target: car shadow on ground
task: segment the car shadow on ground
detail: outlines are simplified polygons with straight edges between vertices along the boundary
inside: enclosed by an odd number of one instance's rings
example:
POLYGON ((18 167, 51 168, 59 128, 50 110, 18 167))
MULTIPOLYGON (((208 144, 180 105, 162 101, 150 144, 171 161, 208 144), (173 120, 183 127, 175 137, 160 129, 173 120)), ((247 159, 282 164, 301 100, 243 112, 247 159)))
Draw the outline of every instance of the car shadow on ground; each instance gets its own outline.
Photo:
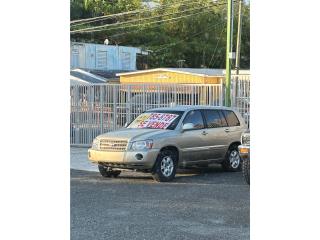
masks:
MULTIPOLYGON (((222 169, 221 165, 212 165, 205 168, 179 169, 178 170, 174 180, 170 183, 183 184, 216 184, 239 185, 245 185, 242 176, 241 172, 226 172, 222 169)), ((153 179, 150 173, 146 173, 131 171, 122 171, 120 175, 116 178, 104 178, 97 172, 90 172, 71 169, 71 179, 89 179, 100 182, 108 182, 119 183, 123 182, 130 183, 157 183, 153 179)))
POLYGON ((178 171, 175 178, 175 182, 182 183, 191 183, 212 184, 220 184, 243 185, 244 183, 243 181, 241 172, 228 172, 224 171, 221 165, 210 165, 209 167, 203 168, 182 169, 178 170, 178 171))

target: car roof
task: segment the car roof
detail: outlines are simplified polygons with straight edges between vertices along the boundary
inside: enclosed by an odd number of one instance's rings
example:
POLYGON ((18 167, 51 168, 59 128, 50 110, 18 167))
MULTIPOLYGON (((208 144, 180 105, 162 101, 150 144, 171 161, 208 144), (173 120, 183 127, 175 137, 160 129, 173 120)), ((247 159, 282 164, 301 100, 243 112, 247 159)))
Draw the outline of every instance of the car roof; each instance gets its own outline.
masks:
POLYGON ((229 107, 220 106, 216 106, 198 105, 179 105, 177 106, 170 107, 166 107, 150 109, 147 111, 167 111, 165 110, 172 111, 186 111, 200 109, 208 109, 225 110, 235 110, 229 107))

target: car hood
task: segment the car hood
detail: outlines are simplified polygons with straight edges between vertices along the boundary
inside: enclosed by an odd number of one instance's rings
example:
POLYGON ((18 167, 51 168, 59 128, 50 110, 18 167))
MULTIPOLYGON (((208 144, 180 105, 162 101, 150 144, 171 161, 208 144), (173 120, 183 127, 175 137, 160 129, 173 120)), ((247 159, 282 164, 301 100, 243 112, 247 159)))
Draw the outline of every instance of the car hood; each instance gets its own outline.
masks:
POLYGON ((170 132, 173 130, 155 129, 140 129, 128 128, 124 128, 122 129, 106 133, 98 136, 99 139, 104 138, 109 138, 123 140, 127 140, 130 142, 140 140, 152 139, 156 135, 170 131, 170 132))

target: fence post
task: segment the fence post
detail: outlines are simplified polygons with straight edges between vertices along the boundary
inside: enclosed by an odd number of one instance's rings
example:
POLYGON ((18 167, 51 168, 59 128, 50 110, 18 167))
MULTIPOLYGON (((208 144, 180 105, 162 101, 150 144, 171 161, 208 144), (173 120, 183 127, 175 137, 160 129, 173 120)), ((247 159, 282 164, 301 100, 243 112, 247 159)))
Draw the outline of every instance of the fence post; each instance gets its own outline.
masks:
POLYGON ((143 89, 142 93, 143 91, 142 95, 143 93, 142 104, 142 108, 143 110, 139 113, 146 111, 144 110, 148 110, 144 108, 146 108, 146 96, 147 98, 145 88, 145 82, 143 85, 143 89))
POLYGON ((213 86, 209 85, 206 87, 209 88, 209 105, 212 105, 212 87, 213 86))
POLYGON ((223 106, 225 101, 224 100, 224 95, 225 87, 224 89, 224 85, 223 81, 220 85, 220 106, 223 106))
POLYGON ((104 133, 103 132, 103 85, 99 85, 100 93, 100 134, 104 133))
MULTIPOLYGON (((125 114, 128 116, 126 122, 129 123, 130 123, 132 118, 131 119, 132 115, 131 110, 132 110, 131 105, 132 105, 131 100, 131 91, 132 93, 131 85, 128 85, 127 88, 127 99, 126 103, 127 102, 129 106, 128 113, 125 114)), ((127 104, 125 104, 126 106, 126 112, 127 110, 127 104)))
POLYGON ((179 105, 177 103, 177 86, 175 83, 174 88, 174 101, 175 105, 179 105))
POLYGON ((80 142, 80 133, 79 129, 80 115, 81 108, 80 97, 80 88, 78 84, 77 86, 77 94, 75 95, 76 97, 76 106, 75 119, 75 123, 76 123, 74 128, 75 134, 75 144, 79 144, 80 142))
MULTIPOLYGON (((113 129, 114 131, 117 127, 117 118, 116 120, 117 114, 117 93, 116 89, 117 91, 116 87, 119 87, 114 85, 113 92, 113 129)), ((119 93, 119 88, 118 91, 119 93)))

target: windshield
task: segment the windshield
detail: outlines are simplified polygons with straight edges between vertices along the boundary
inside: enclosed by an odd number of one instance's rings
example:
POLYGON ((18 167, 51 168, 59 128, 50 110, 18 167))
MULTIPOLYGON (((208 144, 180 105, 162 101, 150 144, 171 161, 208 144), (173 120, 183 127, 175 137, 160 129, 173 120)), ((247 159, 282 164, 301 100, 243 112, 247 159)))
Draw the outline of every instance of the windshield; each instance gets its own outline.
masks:
POLYGON ((148 111, 144 113, 143 113, 136 118, 127 128, 131 128, 152 129, 163 129, 174 130, 179 122, 183 113, 182 111, 159 111, 153 112, 155 111, 148 112, 148 111))

